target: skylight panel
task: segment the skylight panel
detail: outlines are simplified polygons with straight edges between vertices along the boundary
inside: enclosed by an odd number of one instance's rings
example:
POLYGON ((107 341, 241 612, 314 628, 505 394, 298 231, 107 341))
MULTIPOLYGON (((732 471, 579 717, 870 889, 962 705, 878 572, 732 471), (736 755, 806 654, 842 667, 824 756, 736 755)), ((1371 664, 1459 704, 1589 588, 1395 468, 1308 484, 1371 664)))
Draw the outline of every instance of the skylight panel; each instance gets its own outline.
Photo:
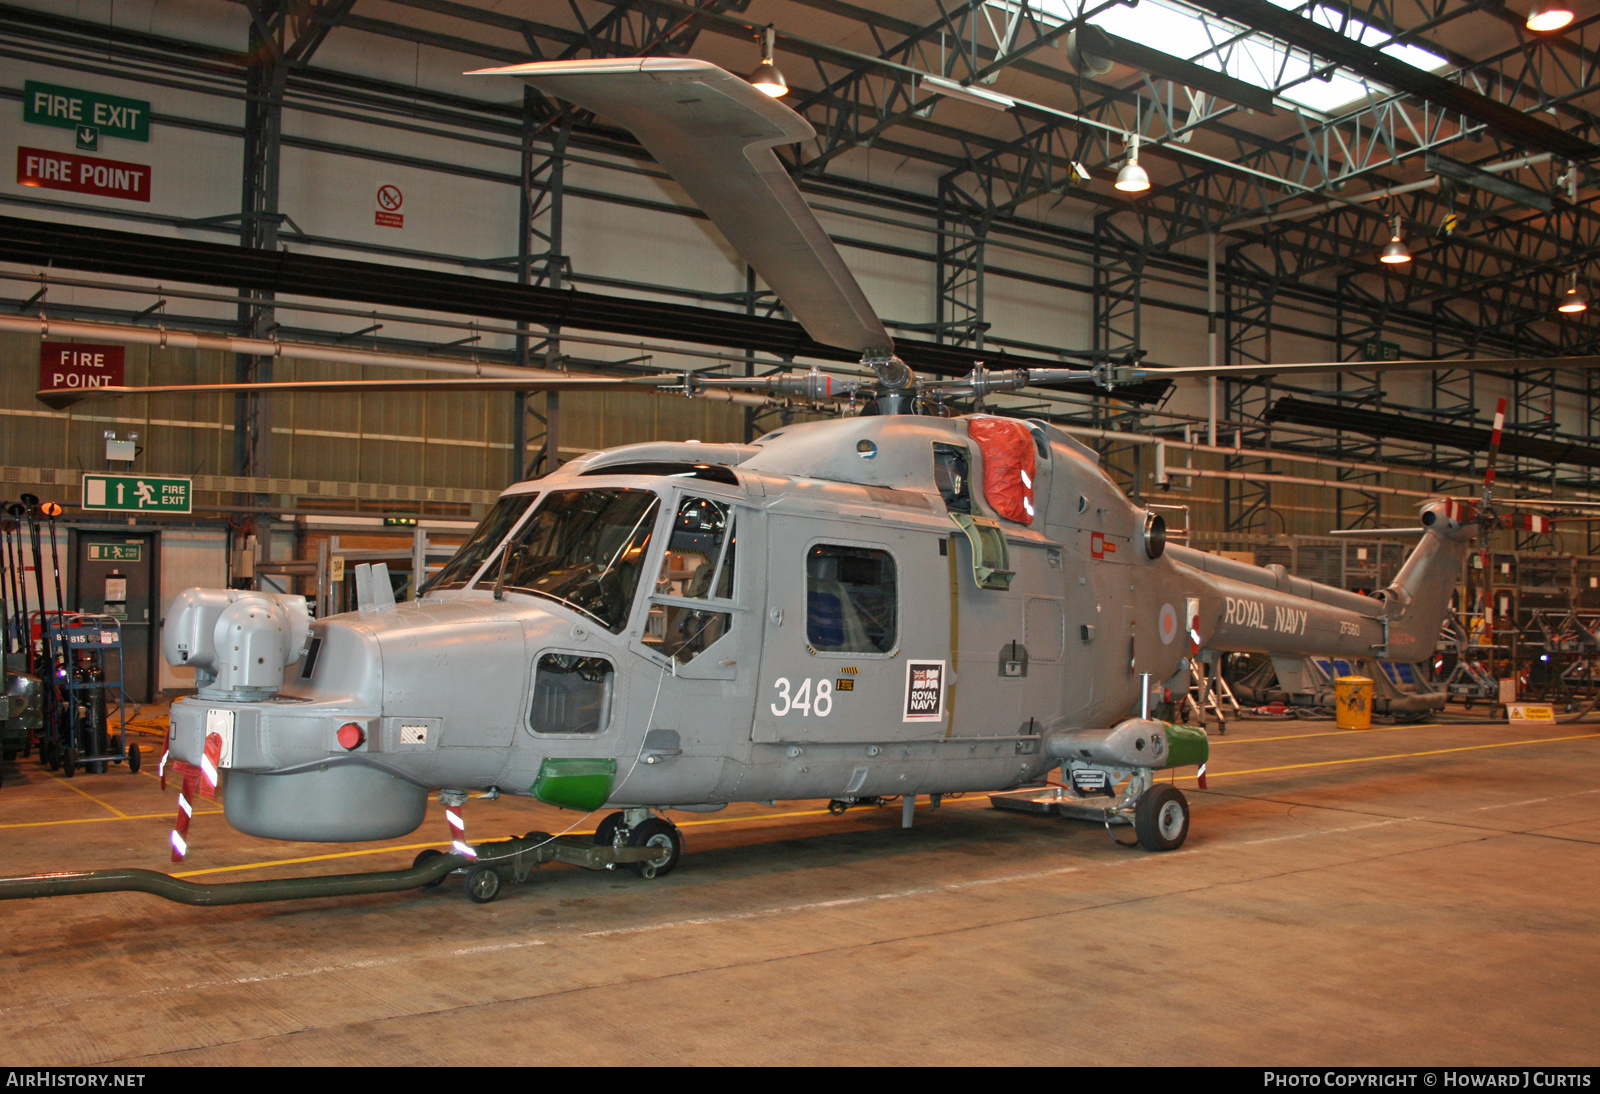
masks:
MULTIPOLYGON (((1324 64, 1315 66, 1305 52, 1257 34, 1248 34, 1233 24, 1157 0, 1145 0, 1136 8, 1118 5, 1088 20, 1110 33, 1193 62, 1252 85, 1272 90, 1282 98, 1321 113, 1334 113, 1367 96, 1369 84, 1340 68, 1323 77, 1324 64)), ((1378 47, 1390 37, 1387 33, 1320 3, 1311 9, 1311 19, 1364 45, 1378 47)), ((1391 44, 1380 49, 1385 54, 1426 72, 1437 71, 1447 66, 1446 59, 1413 44, 1391 44)), ((1034 0, 1033 9, 1065 20, 1075 13, 1070 0, 1034 0)), ((1273 0, 1280 7, 1297 10, 1304 0, 1273 0)), ((991 0, 998 7, 1007 7, 1007 0, 991 0)))

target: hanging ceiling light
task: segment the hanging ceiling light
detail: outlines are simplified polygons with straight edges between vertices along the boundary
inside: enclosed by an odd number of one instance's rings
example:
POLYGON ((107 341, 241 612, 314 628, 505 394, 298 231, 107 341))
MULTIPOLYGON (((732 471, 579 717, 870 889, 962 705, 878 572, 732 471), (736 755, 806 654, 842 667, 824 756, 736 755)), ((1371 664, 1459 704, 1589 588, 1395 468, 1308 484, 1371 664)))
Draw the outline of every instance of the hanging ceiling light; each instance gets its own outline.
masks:
POLYGON ((749 82, 759 90, 770 97, 778 98, 787 94, 789 89, 786 79, 773 61, 773 53, 775 42, 775 28, 769 25, 762 32, 762 56, 757 68, 749 77, 749 82))
POLYGON ((1574 15, 1570 4, 1559 0, 1536 0, 1527 15, 1525 25, 1529 30, 1537 32, 1549 32, 1562 29, 1573 21, 1574 15))
POLYGON ((1139 135, 1134 134, 1129 143, 1130 148, 1128 161, 1119 172, 1114 185, 1118 189, 1132 194, 1149 190, 1151 183, 1148 174, 1138 161, 1139 135))
POLYGON ((1412 260, 1412 256, 1403 241, 1401 235, 1400 217, 1396 215, 1391 218, 1392 236, 1391 240, 1383 249, 1380 255, 1380 261, 1386 264, 1397 265, 1408 263, 1412 260))
POLYGON ((1577 279, 1578 275, 1575 269, 1571 275, 1571 280, 1568 288, 1558 300, 1557 311, 1568 314, 1575 314, 1585 312, 1589 305, 1589 295, 1586 289, 1579 285, 1577 279))

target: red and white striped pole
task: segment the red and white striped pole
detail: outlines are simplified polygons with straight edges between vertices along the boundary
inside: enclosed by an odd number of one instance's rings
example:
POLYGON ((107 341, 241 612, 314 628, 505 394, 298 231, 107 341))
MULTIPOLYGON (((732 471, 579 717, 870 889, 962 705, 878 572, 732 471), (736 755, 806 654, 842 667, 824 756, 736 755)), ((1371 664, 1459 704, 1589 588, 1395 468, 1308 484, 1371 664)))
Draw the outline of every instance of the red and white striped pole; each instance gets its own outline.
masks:
POLYGON ((187 838, 193 811, 193 803, 201 777, 199 768, 177 760, 174 765, 182 776, 182 781, 178 794, 178 810, 173 831, 170 836, 171 852, 171 862, 182 862, 188 850, 187 838))
POLYGON ((178 798, 178 811, 170 840, 173 862, 182 862, 187 853, 189 828, 197 795, 214 801, 219 779, 219 764, 222 746, 221 736, 215 732, 207 735, 200 765, 196 766, 182 761, 173 761, 173 766, 182 777, 178 798))
POLYGON ((439 800, 444 807, 447 821, 451 831, 452 851, 469 859, 477 859, 476 851, 466 842, 463 816, 461 810, 469 796, 463 791, 441 790, 439 800))

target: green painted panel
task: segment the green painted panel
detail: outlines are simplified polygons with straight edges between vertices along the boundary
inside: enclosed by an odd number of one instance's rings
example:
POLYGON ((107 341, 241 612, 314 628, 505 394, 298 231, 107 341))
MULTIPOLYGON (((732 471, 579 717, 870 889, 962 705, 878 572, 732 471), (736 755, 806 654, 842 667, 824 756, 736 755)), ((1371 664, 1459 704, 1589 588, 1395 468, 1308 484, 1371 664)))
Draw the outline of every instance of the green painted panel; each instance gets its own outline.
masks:
POLYGON ((1173 767, 1204 764, 1209 758, 1209 741, 1204 728, 1174 724, 1166 724, 1166 732, 1168 743, 1168 767, 1173 767))
POLYGON ((535 797, 545 803, 586 812, 599 808, 609 798, 615 779, 617 765, 615 759, 583 758, 548 758, 543 761, 532 791, 535 797))

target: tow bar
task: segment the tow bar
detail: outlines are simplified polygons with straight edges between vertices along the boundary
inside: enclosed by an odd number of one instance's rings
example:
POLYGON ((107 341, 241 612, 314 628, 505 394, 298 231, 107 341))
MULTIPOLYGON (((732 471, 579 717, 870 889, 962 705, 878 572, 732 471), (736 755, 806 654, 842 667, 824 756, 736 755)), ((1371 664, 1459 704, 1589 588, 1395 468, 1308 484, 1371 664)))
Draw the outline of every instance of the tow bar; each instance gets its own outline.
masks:
POLYGON ((532 831, 525 836, 478 845, 476 857, 430 849, 420 852, 410 869, 348 874, 223 883, 198 883, 161 872, 136 868, 38 874, 0 878, 0 900, 123 892, 142 892, 187 905, 216 906, 324 897, 361 895, 436 887, 452 872, 465 871, 465 894, 476 903, 486 903, 497 897, 503 880, 525 882, 537 866, 553 860, 600 871, 624 863, 646 862, 661 853, 659 847, 618 847, 594 844, 577 837, 555 837, 532 831))

